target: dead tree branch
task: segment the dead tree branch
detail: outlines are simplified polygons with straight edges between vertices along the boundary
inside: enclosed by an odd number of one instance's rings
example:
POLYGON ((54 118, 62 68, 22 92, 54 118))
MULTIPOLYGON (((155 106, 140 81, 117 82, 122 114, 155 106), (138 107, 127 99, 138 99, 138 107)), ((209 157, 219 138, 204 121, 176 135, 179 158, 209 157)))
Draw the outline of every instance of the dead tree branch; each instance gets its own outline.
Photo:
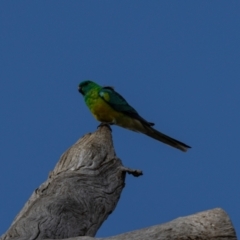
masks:
MULTIPOLYGON (((86 135, 79 140, 62 155, 54 170, 50 173, 48 179, 38 188, 33 193, 31 197, 17 216, 8 230, 0 239, 1 240, 29 240, 52 239, 85 240, 94 239, 95 234, 102 224, 112 212, 115 208, 120 197, 124 184, 126 172, 135 176, 143 175, 140 170, 134 170, 124 167, 120 159, 116 157, 113 145, 110 128, 106 126, 101 126, 96 132, 86 135)), ((214 209, 186 217, 176 219, 171 222, 142 229, 112 237, 103 238, 107 240, 144 240, 197 239, 211 239, 218 240, 237 239, 234 229, 228 216, 222 209, 214 209)))

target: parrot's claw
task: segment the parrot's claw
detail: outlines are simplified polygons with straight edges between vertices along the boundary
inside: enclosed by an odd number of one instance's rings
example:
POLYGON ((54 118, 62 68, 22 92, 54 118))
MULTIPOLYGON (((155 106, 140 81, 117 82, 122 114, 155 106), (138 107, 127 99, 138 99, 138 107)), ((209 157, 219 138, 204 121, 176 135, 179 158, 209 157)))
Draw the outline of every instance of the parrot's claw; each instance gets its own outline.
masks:
POLYGON ((97 128, 104 126, 108 127, 111 132, 112 132, 112 130, 110 126, 111 125, 113 125, 113 123, 107 123, 101 122, 98 126, 97 128))

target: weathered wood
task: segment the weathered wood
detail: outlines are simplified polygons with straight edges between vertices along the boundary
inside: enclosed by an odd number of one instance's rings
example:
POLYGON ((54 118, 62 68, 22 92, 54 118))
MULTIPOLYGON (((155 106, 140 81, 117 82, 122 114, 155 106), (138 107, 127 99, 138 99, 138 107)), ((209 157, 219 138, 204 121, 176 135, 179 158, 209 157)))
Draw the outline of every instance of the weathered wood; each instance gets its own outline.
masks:
POLYGON ((138 230, 107 238, 93 238, 103 222, 115 208, 124 185, 126 171, 135 176, 139 176, 143 173, 138 170, 134 170, 127 168, 122 165, 121 160, 116 157, 113 145, 110 129, 106 126, 101 126, 95 133, 86 135, 78 141, 62 155, 54 170, 49 174, 49 178, 37 189, 34 192, 19 214, 17 216, 7 232, 0 239, 1 240, 61 239, 72 240, 90 240, 94 239, 117 240, 163 240, 177 239, 208 240, 212 239, 217 240, 237 239, 234 229, 228 216, 222 209, 214 209, 189 216, 176 219, 167 223, 138 230))
POLYGON ((106 126, 101 126, 95 133, 86 135, 78 141, 62 155, 54 170, 50 173, 49 177, 32 195, 21 211, 17 216, 7 232, 1 238, 1 240, 16 239, 23 240, 51 238, 55 239, 59 239, 77 236, 94 236, 103 222, 115 208, 124 185, 126 171, 138 177, 142 172, 137 170, 133 170, 123 167, 120 159, 115 156, 110 128, 106 126))
POLYGON ((185 217, 178 218, 170 222, 130 232, 111 237, 103 238, 81 237, 65 239, 66 240, 237 240, 236 234, 233 227, 231 222, 226 212, 219 208, 214 209, 206 211, 185 217))

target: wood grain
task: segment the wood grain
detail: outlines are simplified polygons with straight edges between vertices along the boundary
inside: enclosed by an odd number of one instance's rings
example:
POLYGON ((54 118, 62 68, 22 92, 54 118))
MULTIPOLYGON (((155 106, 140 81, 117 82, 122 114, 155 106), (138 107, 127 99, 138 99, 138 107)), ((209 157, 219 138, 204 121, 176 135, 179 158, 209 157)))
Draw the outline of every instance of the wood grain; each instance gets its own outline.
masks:
POLYGON ((102 125, 97 131, 91 134, 87 134, 80 139, 62 155, 54 170, 50 173, 48 179, 38 188, 34 192, 23 208, 17 216, 8 230, 0 239, 1 240, 27 240, 50 239, 83 240, 99 239, 112 240, 178 240, 188 239, 195 240, 230 240, 237 239, 236 234, 230 219, 226 213, 222 209, 218 208, 206 211, 185 217, 179 218, 167 223, 149 227, 115 236, 106 238, 93 238, 102 224, 116 207, 125 183, 125 178, 126 172, 135 176, 143 175, 140 170, 133 170, 123 166, 121 160, 116 156, 113 145, 111 131, 110 127, 102 125))
POLYGON ((58 239, 79 236, 94 236, 103 222, 115 208, 124 185, 126 172, 131 173, 136 176, 141 175, 141 171, 133 170, 123 167, 120 159, 116 157, 113 145, 110 128, 106 126, 101 126, 95 133, 86 135, 78 141, 62 155, 54 170, 49 174, 49 178, 38 188, 34 192, 19 214, 17 216, 6 234, 1 237, 1 239, 38 239, 51 238, 58 239))

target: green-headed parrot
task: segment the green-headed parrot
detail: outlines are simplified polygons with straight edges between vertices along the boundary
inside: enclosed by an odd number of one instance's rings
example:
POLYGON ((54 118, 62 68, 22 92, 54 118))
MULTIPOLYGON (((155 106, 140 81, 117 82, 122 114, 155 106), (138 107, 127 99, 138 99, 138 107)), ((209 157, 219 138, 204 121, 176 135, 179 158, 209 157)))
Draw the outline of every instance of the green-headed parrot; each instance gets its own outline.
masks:
POLYGON ((90 80, 87 80, 80 83, 78 90, 84 97, 85 102, 91 112, 98 121, 109 124, 114 124, 131 130, 136 132, 140 132, 149 136, 155 139, 185 152, 191 147, 162 133, 156 130, 152 127, 154 123, 149 122, 142 118, 134 108, 128 104, 126 100, 118 93, 111 87, 107 86, 103 87, 90 80))

